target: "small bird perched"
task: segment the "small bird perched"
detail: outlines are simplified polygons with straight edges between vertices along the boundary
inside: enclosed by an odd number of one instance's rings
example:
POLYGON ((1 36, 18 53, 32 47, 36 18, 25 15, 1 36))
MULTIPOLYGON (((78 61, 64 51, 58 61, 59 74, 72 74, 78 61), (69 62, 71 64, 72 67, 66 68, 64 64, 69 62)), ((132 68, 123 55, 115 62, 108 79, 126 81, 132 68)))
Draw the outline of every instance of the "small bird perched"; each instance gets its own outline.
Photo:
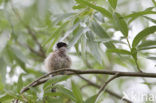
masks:
MULTIPOLYGON (((63 69, 68 68, 72 67, 71 66, 71 60, 69 56, 67 54, 67 44, 63 42, 59 42, 58 44, 57 42, 56 48, 57 49, 53 52, 49 54, 49 55, 45 60, 45 68, 46 68, 48 72, 52 72, 56 70, 62 69, 65 68, 63 69)), ((52 88, 51 91, 52 92, 56 92, 56 88, 52 88)), ((54 85, 53 83, 52 86, 54 85)))
POLYGON ((69 56, 67 54, 67 44, 63 42, 59 42, 58 44, 57 42, 56 49, 54 52, 50 53, 48 57, 45 59, 45 66, 48 71, 48 72, 52 72, 56 70, 66 68, 70 68, 71 66, 71 60, 69 56))

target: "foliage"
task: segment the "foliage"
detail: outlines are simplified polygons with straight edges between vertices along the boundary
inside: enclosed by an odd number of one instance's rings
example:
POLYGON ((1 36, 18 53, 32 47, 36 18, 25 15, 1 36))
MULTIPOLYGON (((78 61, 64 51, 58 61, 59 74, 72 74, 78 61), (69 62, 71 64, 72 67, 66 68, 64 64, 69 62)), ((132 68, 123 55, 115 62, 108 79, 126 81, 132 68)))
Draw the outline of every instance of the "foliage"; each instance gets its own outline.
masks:
MULTIPOLYGON (((128 71, 143 71, 144 69, 145 61, 156 61, 156 24, 155 26, 156 20, 151 16, 156 15, 156 2, 153 0, 146 1, 147 3, 151 2, 150 7, 145 8, 140 5, 134 5, 135 11, 133 12, 129 9, 131 3, 137 2, 138 4, 142 2, 141 0, 136 1, 132 0, 22 0, 24 1, 16 0, 0 0, 0 73, 0 103, 9 103, 14 100, 18 99, 23 102, 34 103, 94 103, 95 101, 98 103, 102 102, 106 98, 112 99, 116 103, 120 103, 120 100, 111 96, 105 95, 107 92, 101 95, 102 99, 97 97, 96 93, 98 89, 89 86, 85 87, 87 83, 73 76, 62 76, 54 78, 43 84, 37 87, 32 88, 21 96, 19 91, 25 86, 44 74, 46 73, 43 66, 46 55, 55 50, 54 49, 55 44, 59 41, 64 41, 68 43, 71 51, 69 53, 72 58, 73 62, 72 68, 81 69, 93 69, 118 70, 117 66, 125 68, 128 71), (55 83, 57 91, 56 93, 51 93, 50 91, 52 87, 51 83, 55 83), (133 29, 137 27, 137 31, 133 29), (144 57, 144 61, 140 59, 144 57), (140 27, 137 26, 138 22, 140 27)), ((108 76, 98 75, 90 75, 87 77, 91 80, 96 78, 95 83, 98 84, 103 84, 104 81, 107 80, 108 76)), ((122 86, 128 79, 121 79, 121 81, 115 81, 116 85, 122 86)), ((120 90, 120 95, 123 91, 118 87, 109 86, 110 89, 117 88, 120 90)))

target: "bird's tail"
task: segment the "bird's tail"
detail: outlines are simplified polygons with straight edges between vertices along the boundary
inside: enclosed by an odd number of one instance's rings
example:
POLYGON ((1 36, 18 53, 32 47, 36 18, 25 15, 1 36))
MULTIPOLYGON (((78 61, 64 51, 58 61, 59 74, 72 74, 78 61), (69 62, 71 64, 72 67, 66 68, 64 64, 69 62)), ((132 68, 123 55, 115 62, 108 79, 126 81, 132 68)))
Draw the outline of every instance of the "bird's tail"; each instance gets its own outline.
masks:
POLYGON ((52 87, 56 84, 52 84, 52 86, 51 92, 56 92, 56 88, 54 87, 52 87))

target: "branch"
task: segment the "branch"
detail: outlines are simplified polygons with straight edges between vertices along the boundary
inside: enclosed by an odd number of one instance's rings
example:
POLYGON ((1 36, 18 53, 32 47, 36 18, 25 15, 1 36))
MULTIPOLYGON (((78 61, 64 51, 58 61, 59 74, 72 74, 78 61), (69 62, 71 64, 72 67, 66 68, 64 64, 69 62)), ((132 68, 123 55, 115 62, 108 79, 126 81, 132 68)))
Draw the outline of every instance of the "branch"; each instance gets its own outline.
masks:
MULTIPOLYGON (((130 100, 126 99, 119 95, 110 90, 106 89, 105 91, 109 94, 119 99, 124 99, 122 100, 128 103, 132 103, 130 100)), ((92 82, 92 81, 89 80, 85 78, 80 75, 78 75, 79 77, 88 83, 88 84, 100 89, 100 85, 97 84, 92 82)))
POLYGON ((34 54, 43 58, 45 58, 45 56, 44 56, 39 52, 35 50, 27 44, 22 43, 18 41, 16 41, 18 45, 23 47, 27 49, 29 49, 29 51, 30 51, 34 54))
POLYGON ((82 70, 66 69, 59 69, 61 70, 57 70, 42 76, 28 85, 27 87, 26 85, 25 89, 22 89, 21 93, 22 93, 28 90, 29 90, 30 87, 33 87, 38 86, 38 85, 43 83, 47 81, 48 80, 50 79, 44 79, 53 74, 55 76, 57 75, 55 74, 60 75, 70 75, 85 74, 103 74, 110 75, 114 75, 118 73, 120 74, 117 76, 123 77, 121 76, 126 77, 143 77, 152 78, 156 78, 156 73, 146 73, 130 72, 126 72, 114 71, 98 70, 82 70), (65 72, 65 74, 61 74, 61 72, 65 72))
MULTIPOLYGON (((152 78, 156 78, 156 73, 147 73, 141 72, 143 73, 133 72, 126 72, 114 71, 98 70, 79 70, 69 69, 63 68, 65 69, 60 69, 47 74, 42 76, 36 80, 31 83, 27 86, 22 89, 20 93, 22 94, 23 93, 30 89, 31 87, 35 87, 39 85, 44 83, 50 79, 46 77, 48 77, 53 74, 53 77, 59 75, 71 75, 86 74, 103 74, 110 75, 114 75, 118 74, 118 76, 123 77, 121 76, 125 77, 123 76, 127 77, 125 76, 130 77, 143 77, 152 78), (64 72, 64 74, 61 73, 64 72)), ((115 77, 117 76, 112 76, 115 77)))
POLYGON ((105 88, 108 84, 109 83, 113 80, 117 78, 118 76, 119 78, 119 73, 117 73, 107 81, 103 84, 105 85, 102 85, 102 86, 97 94, 98 97, 100 94, 105 88))
POLYGON ((32 37, 33 39, 39 47, 39 53, 41 56, 41 57, 45 58, 46 56, 44 51, 42 47, 37 38, 35 34, 37 34, 35 32, 31 30, 31 28, 27 25, 25 26, 28 32, 32 37))

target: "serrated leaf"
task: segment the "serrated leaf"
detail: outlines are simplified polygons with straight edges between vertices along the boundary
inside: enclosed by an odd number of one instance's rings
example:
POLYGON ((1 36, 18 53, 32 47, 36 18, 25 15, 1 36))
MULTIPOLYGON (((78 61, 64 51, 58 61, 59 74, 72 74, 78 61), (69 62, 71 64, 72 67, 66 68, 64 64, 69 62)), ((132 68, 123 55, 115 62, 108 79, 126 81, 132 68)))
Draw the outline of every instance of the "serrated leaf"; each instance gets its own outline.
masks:
POLYGON ((84 5, 85 5, 96 10, 100 12, 105 16, 109 17, 107 18, 112 18, 112 16, 110 12, 104 8, 97 6, 92 4, 87 1, 83 0, 75 0, 76 2, 81 4, 84 5))
POLYGON ((117 5, 117 0, 108 0, 111 6, 111 7, 115 9, 117 5))
POLYGON ((133 47, 135 48, 139 43, 142 39, 151 34, 155 32, 156 30, 156 26, 150 26, 152 27, 148 27, 143 30, 137 34, 133 41, 132 46, 133 47))
POLYGON ((125 21, 124 20, 124 19, 120 14, 115 12, 113 15, 113 18, 116 26, 122 33, 124 37, 127 37, 128 35, 128 27, 125 21))
POLYGON ((128 50, 118 49, 108 49, 107 52, 117 53, 122 54, 131 55, 131 52, 127 51, 128 50))
MULTIPOLYGON (((93 30, 94 33, 101 38, 107 39, 111 39, 110 38, 109 36, 103 28, 103 27, 99 25, 95 20, 93 23, 92 21, 91 30, 93 30)), ((107 48, 115 48, 115 47, 111 41, 110 42, 104 43, 107 48)))
POLYGON ((77 101, 77 103, 83 103, 82 95, 79 87, 72 81, 72 91, 77 101))
POLYGON ((95 103, 96 99, 97 99, 97 95, 94 95, 90 97, 84 102, 87 103, 95 103))

